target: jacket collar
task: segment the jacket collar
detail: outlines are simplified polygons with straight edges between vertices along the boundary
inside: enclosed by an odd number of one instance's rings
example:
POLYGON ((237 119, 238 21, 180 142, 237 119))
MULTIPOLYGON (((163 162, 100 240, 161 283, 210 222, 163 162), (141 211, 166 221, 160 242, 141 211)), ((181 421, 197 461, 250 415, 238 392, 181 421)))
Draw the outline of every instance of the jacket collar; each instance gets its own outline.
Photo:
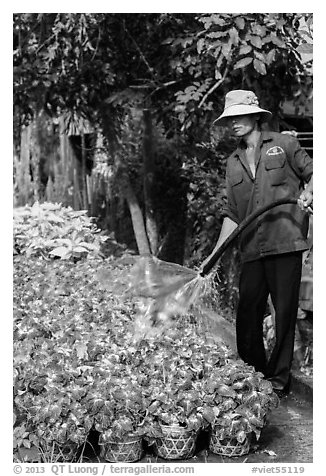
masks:
MULTIPOLYGON (((249 166, 245 157, 245 152, 246 146, 245 142, 241 139, 235 152, 235 156, 240 160, 243 166, 246 170, 251 179, 253 180, 253 177, 249 166)), ((258 144, 256 160, 256 169, 257 169, 260 158, 260 154, 258 154, 258 149, 262 147, 263 142, 269 141, 273 139, 272 133, 269 131, 261 131, 261 133, 258 144)))
POLYGON ((262 131, 261 138, 262 142, 273 140, 273 132, 269 131, 262 131))
MULTIPOLYGON (((267 141, 274 139, 273 138, 273 133, 270 131, 261 131, 261 133, 258 144, 259 145, 263 144, 261 143, 267 141)), ((246 148, 246 144, 245 143, 241 138, 238 144, 238 147, 236 151, 237 152, 246 148)))

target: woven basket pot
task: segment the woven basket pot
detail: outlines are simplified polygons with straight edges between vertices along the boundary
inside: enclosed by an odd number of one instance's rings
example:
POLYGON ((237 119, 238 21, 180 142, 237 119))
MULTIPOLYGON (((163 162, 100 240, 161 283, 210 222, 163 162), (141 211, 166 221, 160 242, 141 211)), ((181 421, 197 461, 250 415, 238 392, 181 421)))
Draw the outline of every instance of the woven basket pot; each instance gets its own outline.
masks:
POLYGON ((164 436, 160 438, 156 438, 154 445, 155 450, 158 456, 164 459, 184 459, 189 458, 193 455, 195 448, 197 433, 193 431, 190 431, 178 425, 167 426, 162 424, 161 428, 164 436))
POLYGON ((226 438, 222 440, 219 439, 213 428, 210 435, 209 447, 210 451, 217 455, 231 457, 236 457, 244 455, 249 453, 250 447, 251 436, 249 433, 241 444, 236 438, 226 438))
POLYGON ((131 436, 131 435, 120 441, 109 441, 101 442, 101 438, 99 441, 99 445, 101 445, 101 449, 100 456, 104 458, 106 461, 113 462, 135 462, 140 460, 143 453, 142 438, 137 436, 131 436))
MULTIPOLYGON (((51 459, 51 461, 60 462, 75 462, 76 458, 79 448, 79 444, 70 441, 62 445, 56 442, 47 445, 42 448, 43 453, 46 457, 51 459)), ((41 452, 41 459, 43 459, 43 455, 41 452)), ((46 458, 44 462, 48 461, 46 458)))

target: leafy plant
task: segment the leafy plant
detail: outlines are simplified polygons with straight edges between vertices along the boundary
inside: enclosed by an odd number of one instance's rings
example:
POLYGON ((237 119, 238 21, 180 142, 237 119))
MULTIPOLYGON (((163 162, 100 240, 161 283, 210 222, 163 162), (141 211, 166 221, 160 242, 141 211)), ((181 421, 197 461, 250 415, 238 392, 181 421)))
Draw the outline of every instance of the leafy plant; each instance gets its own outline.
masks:
POLYGON ((94 416, 96 430, 100 432, 102 441, 119 440, 130 434, 149 437, 153 437, 162 434, 161 425, 176 423, 196 431, 205 423, 199 411, 200 405, 199 394, 196 388, 196 382, 206 369, 224 362, 227 349, 209 345, 198 336, 193 325, 188 327, 186 333, 183 328, 184 323, 159 340, 155 339, 144 339, 137 343, 129 342, 129 347, 114 344, 105 353, 93 369, 94 383, 87 398, 89 413, 94 416))
POLYGON ((60 204, 42 203, 35 202, 33 206, 27 206, 14 209, 14 249, 16 254, 21 254, 25 253, 28 257, 33 256, 42 256, 46 258, 57 257, 64 259, 79 259, 86 256, 90 258, 101 257, 101 247, 107 238, 101 234, 99 229, 92 223, 92 219, 87 216, 87 211, 83 210, 79 211, 64 207, 60 204))
POLYGON ((131 435, 144 435, 144 430, 143 425, 145 410, 144 401, 141 388, 135 377, 123 375, 117 376, 117 366, 111 376, 104 381, 102 376, 96 383, 95 387, 92 391, 87 403, 90 414, 94 414, 95 429, 100 432, 100 440, 104 443, 108 441, 120 441, 131 435))
MULTIPOLYGON (((212 122, 223 106, 223 98, 227 90, 239 88, 254 89, 260 98, 268 102, 264 106, 278 113, 284 100, 306 103, 311 97, 312 86, 311 61, 303 61, 300 51, 312 43, 312 14, 276 13, 126 14, 61 13, 55 14, 33 14, 19 13, 14 15, 14 67, 15 135, 19 136, 21 123, 29 121, 42 108, 53 117, 66 111, 71 116, 86 117, 92 125, 99 126, 117 157, 125 157, 126 148, 130 159, 126 165, 131 181, 135 176, 135 164, 137 168, 136 190, 141 186, 144 178, 139 168, 139 141, 117 141, 123 116, 132 108, 149 108, 157 122, 164 124, 165 149, 169 155, 167 143, 172 136, 178 151, 186 146, 190 150, 196 142, 206 141, 212 122)), ((214 204, 210 201, 208 208, 208 219, 200 229, 202 242, 207 229, 212 235, 216 221, 214 204)), ((167 176, 161 186, 171 205, 170 213, 174 212, 176 195, 167 176)), ((172 235, 171 242, 175 241, 168 216, 163 222, 162 238, 172 235)), ((177 225, 181 228, 183 215, 175 213, 177 225)), ((178 260, 182 260, 183 252, 178 250, 178 260)), ((178 169, 174 177, 178 185, 178 169)), ((189 241, 196 241, 197 233, 189 241)), ((191 205, 196 209, 196 198, 191 205)), ((158 181, 154 178, 154 189, 158 181)), ((136 235, 141 235, 137 227, 136 235)))
POLYGON ((35 435, 28 430, 25 423, 16 426, 15 427, 13 431, 13 446, 14 450, 23 447, 30 449, 33 444, 36 445, 38 444, 38 440, 35 435))
POLYGON ((14 259, 14 400, 16 417, 14 433, 16 449, 29 446, 38 448, 43 462, 75 457, 78 447, 84 444, 91 429, 97 429, 104 441, 111 439, 119 441, 129 434, 146 435, 150 440, 162 434, 162 425, 177 424, 192 431, 220 421, 220 428, 232 423, 237 436, 241 439, 240 431, 251 430, 258 434, 264 423, 264 418, 273 400, 270 386, 252 369, 239 361, 234 362, 229 351, 223 344, 208 343, 193 315, 178 320, 162 335, 135 341, 137 302, 125 296, 123 300, 113 292, 117 280, 122 282, 129 266, 110 259, 81 260, 75 263, 64 260, 45 260, 42 256, 28 257, 24 254, 17 254, 14 259), (105 287, 97 277, 101 271, 106 275, 105 287))
POLYGON ((264 379, 261 373, 255 372, 254 368, 249 366, 239 359, 238 361, 230 361, 223 367, 213 369, 209 376, 203 382, 202 393, 203 404, 204 408, 203 412, 206 418, 214 429, 219 440, 230 439, 235 439, 242 443, 247 435, 254 432, 258 440, 265 424, 267 415, 270 409, 277 406, 278 402, 278 397, 273 391, 271 383, 264 379))
MULTIPOLYGON (((16 394, 14 402, 18 412, 24 419, 31 432, 27 435, 26 430, 23 435, 25 439, 21 441, 17 440, 15 446, 24 446, 30 448, 32 444, 37 447, 43 458, 49 458, 49 454, 60 453, 60 459, 68 451, 69 458, 75 457, 80 446, 85 443, 89 432, 93 425, 93 420, 87 413, 83 400, 87 393, 87 382, 91 378, 87 373, 87 369, 75 368, 64 359, 60 360, 52 351, 54 363, 50 364, 49 360, 43 358, 43 366, 40 358, 41 350, 36 348, 34 352, 35 364, 39 363, 40 367, 31 371, 31 361, 24 369, 25 373, 21 372, 15 386, 16 394), (26 441, 28 435, 29 445, 26 441)), ((15 429, 20 435, 25 423, 15 429)), ((43 344, 43 356, 45 349, 43 344)))
POLYGON ((108 339, 112 336, 112 350, 115 341, 119 341, 121 346, 125 347, 126 327, 130 322, 133 308, 127 302, 121 303, 118 298, 108 295, 104 300, 103 291, 96 277, 96 272, 102 267, 107 269, 110 265, 102 260, 94 260, 80 261, 74 265, 63 260, 47 261, 42 258, 28 258, 24 255, 17 255, 15 259, 14 292, 14 396, 15 410, 18 416, 15 426, 15 448, 33 446, 38 448, 44 459, 52 461, 55 454, 66 445, 75 444, 75 449, 85 442, 94 420, 87 410, 86 399, 93 382, 92 370, 95 362, 107 351, 108 339))
POLYGON ((264 92, 273 91, 277 108, 282 100, 289 97, 304 100, 311 86, 309 69, 300 56, 302 49, 312 38, 312 14, 288 13, 246 13, 156 14, 101 14, 86 13, 32 14, 14 14, 14 66, 15 108, 27 118, 43 106, 52 113, 65 109, 87 116, 102 115, 102 122, 108 119, 104 113, 103 102, 116 106, 110 112, 146 100, 151 102, 164 121, 171 121, 171 108, 174 110, 184 130, 192 126, 205 127, 205 121, 199 121, 202 111, 209 112, 214 110, 214 102, 218 103, 225 91, 243 86, 257 88, 264 92))
POLYGON ((171 53, 170 65, 175 71, 177 77, 188 75, 188 80, 185 87, 176 92, 176 103, 175 110, 184 129, 194 126, 194 117, 199 110, 214 111, 214 102, 231 89, 243 88, 254 89, 259 96, 264 97, 264 92, 274 90, 273 98, 267 94, 265 106, 277 112, 280 104, 284 98, 292 97, 294 101, 303 101, 311 93, 311 72, 308 65, 301 56, 302 52, 311 52, 312 34, 312 15, 291 13, 244 14, 232 13, 203 13, 196 16, 197 28, 187 30, 176 38, 172 36, 163 42, 169 46, 171 53), (307 38, 310 44, 307 49, 307 38))
POLYGON ((227 347, 208 344, 203 336, 198 335, 194 326, 189 320, 183 320, 161 339, 153 341, 143 341, 133 358, 137 365, 137 369, 142 378, 142 387, 146 402, 146 413, 144 425, 146 429, 146 434, 150 439, 162 436, 162 425, 179 425, 191 431, 197 431, 207 424, 201 412, 201 380, 204 374, 214 367, 224 365, 228 351, 227 347))

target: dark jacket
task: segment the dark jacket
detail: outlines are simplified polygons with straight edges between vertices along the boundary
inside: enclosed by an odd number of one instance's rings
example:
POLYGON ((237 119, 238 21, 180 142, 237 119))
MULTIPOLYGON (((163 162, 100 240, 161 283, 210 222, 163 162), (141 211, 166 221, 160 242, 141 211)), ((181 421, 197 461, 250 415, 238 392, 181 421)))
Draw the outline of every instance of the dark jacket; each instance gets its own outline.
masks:
MULTIPOLYGON (((304 187, 304 183, 309 181, 312 175, 312 160, 306 152, 301 148, 299 143, 294 137, 284 134, 262 131, 255 161, 256 165, 256 174, 254 179, 245 156, 245 144, 240 142, 239 147, 229 158, 227 163, 226 178, 227 196, 228 200, 225 214, 237 223, 243 222, 244 218, 257 209, 280 198, 298 198, 304 187)), ((276 207, 256 219, 241 235, 240 246, 243 261, 251 261, 264 256, 308 249, 307 244, 308 216, 298 206, 289 204, 276 207)))

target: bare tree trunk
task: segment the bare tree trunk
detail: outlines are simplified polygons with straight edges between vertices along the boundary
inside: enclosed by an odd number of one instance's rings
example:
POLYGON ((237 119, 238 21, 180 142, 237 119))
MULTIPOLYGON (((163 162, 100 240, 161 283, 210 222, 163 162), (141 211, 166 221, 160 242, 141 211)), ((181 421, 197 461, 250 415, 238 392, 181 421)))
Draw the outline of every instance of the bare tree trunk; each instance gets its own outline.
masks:
POLYGON ((31 177, 30 172, 30 163, 31 157, 30 157, 31 125, 23 127, 21 131, 20 153, 19 160, 17 156, 15 163, 15 169, 16 167, 15 176, 16 200, 15 206, 22 206, 31 202, 33 198, 33 186, 31 177))
POLYGON ((79 167, 78 160, 74 155, 73 160, 73 207, 75 210, 79 210, 83 208, 80 191, 79 167))
POLYGON ((88 210, 89 203, 88 202, 87 184, 86 177, 86 154, 85 139, 85 135, 83 131, 81 133, 81 147, 82 167, 81 173, 82 175, 81 179, 82 191, 82 195, 83 209, 88 210))
POLYGON ((38 130, 40 121, 42 121, 42 117, 39 113, 34 120, 30 125, 31 126, 30 147, 30 164, 32 172, 33 182, 32 180, 33 189, 34 201, 39 201, 41 197, 40 196, 40 188, 41 190, 40 181, 40 146, 38 130))
POLYGON ((137 245, 139 255, 146 255, 151 254, 151 251, 146 230, 142 211, 132 186, 127 172, 123 172, 119 171, 117 176, 123 195, 127 202, 132 222, 135 238, 137 245))
POLYGON ((125 172, 120 172, 119 175, 121 187, 125 198, 128 204, 129 209, 138 250, 140 255, 146 255, 151 254, 151 252, 145 227, 142 211, 140 207, 136 196, 130 182, 128 174, 125 172))
POLYGON ((65 130, 65 126, 63 116, 59 116, 59 129, 60 151, 60 155, 62 166, 62 173, 64 182, 63 187, 65 193, 65 197, 67 205, 71 205, 69 198, 68 191, 69 186, 71 182, 71 176, 74 170, 74 160, 71 151, 68 137, 65 130))
POLYGON ((128 173, 123 164, 119 156, 116 152, 116 138, 114 128, 113 128, 106 110, 102 112, 102 120, 103 134, 107 139, 110 149, 110 154, 114 159, 114 166, 116 178, 118 182, 124 197, 126 199, 130 213, 136 242, 139 254, 144 255, 151 254, 151 252, 147 235, 142 211, 137 198, 130 181, 128 173))
POLYGON ((144 190, 145 216, 145 224, 148 238, 152 254, 156 256, 158 248, 158 233, 154 210, 154 196, 155 174, 155 159, 153 151, 153 146, 152 123, 150 109, 144 109, 143 113, 144 123, 143 148, 144 178, 143 176, 144 190))

